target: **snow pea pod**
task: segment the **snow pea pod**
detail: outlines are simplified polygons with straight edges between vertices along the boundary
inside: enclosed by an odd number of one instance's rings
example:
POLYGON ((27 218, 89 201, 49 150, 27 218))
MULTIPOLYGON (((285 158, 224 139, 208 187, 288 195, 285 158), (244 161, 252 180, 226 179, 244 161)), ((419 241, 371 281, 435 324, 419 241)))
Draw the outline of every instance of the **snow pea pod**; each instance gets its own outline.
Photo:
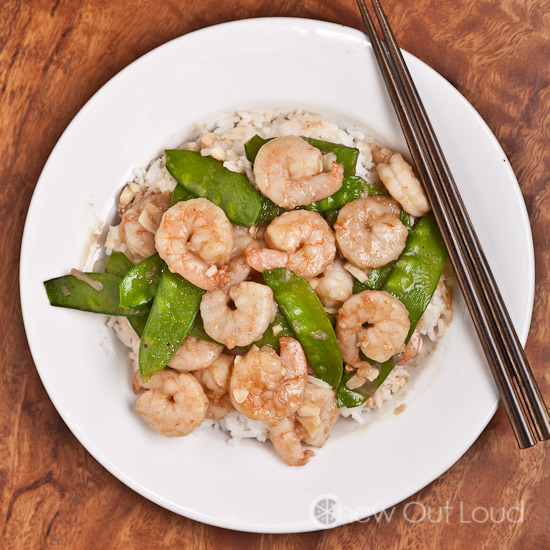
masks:
POLYGON ((292 271, 286 268, 276 268, 264 271, 264 282, 273 290, 274 298, 278 305, 281 312, 290 325, 296 337, 303 347, 307 360, 317 377, 329 383, 332 387, 337 388, 342 375, 343 363, 334 330, 318 297, 305 280, 292 271))
POLYGON ((45 281, 44 285, 51 305, 96 313, 119 316, 142 315, 146 312, 147 308, 142 306, 138 307, 124 307, 120 305, 119 286, 122 278, 108 273, 86 273, 85 275, 101 283, 101 290, 94 289, 90 284, 71 275, 64 276, 45 281))
POLYGON ((157 291, 163 269, 165 264, 157 252, 131 268, 124 277, 120 284, 120 304, 126 307, 139 306, 151 302, 154 298, 157 291))
MULTIPOLYGON (((432 297, 439 281, 447 255, 443 240, 433 214, 428 214, 420 219, 410 232, 404 249, 391 273, 381 288, 391 294, 402 302, 409 312, 410 328, 406 341, 408 341, 432 297)), ((345 384, 350 376, 341 382, 338 392, 339 406, 357 406, 365 402, 383 382, 387 377, 393 368, 395 362, 391 359, 380 366, 380 375, 372 382, 368 382, 358 389, 350 390, 345 384)))
POLYGON ((373 186, 372 184, 368 183, 367 182, 366 187, 366 188, 368 192, 368 196, 389 196, 388 192, 382 189, 378 189, 373 186))
POLYGON ((294 334, 290 326, 284 316, 278 311, 274 320, 268 327, 260 339, 249 346, 245 348, 249 348, 255 345, 259 347, 266 345, 272 347, 275 351, 279 352, 280 348, 279 341, 280 338, 286 336, 294 337, 294 334), (279 329, 275 335, 274 331, 274 327, 280 327, 280 331, 279 329))
POLYGON ((366 281, 362 283, 355 279, 353 283, 353 294, 357 294, 365 290, 380 290, 389 277, 397 262, 398 261, 394 260, 385 265, 378 268, 373 268, 370 272, 366 281))
MULTIPOLYGON (((110 273, 119 277, 123 278, 134 265, 122 252, 113 251, 109 257, 105 267, 105 272, 110 273)), ((146 323, 150 308, 147 308, 143 315, 131 315, 127 316, 128 321, 137 334, 140 338, 146 323)))
POLYGON ((344 406, 350 408, 362 405, 367 399, 371 397, 384 381, 393 369, 395 362, 391 359, 381 364, 369 361, 375 366, 379 368, 379 374, 375 380, 367 382, 357 389, 351 390, 347 387, 347 382, 355 373, 354 371, 350 372, 345 372, 343 375, 337 391, 337 403, 338 407, 344 406))
POLYGON ((403 210, 402 211, 400 216, 400 220, 407 229, 411 230, 412 228, 412 222, 411 217, 408 213, 403 210))
POLYGON ((194 322, 189 331, 188 335, 211 343, 218 343, 210 337, 205 331, 203 321, 199 311, 196 317, 194 322))
POLYGON ((337 220, 338 215, 339 213, 339 209, 337 210, 330 210, 323 213, 323 216, 327 222, 331 227, 333 227, 337 220))
POLYGON ((255 135, 248 141, 244 144, 245 154, 248 160, 253 164, 258 153, 258 152, 263 145, 269 141, 275 138, 269 138, 265 139, 260 137, 259 135, 255 135))
POLYGON ((110 256, 109 256, 105 266, 105 272, 123 278, 126 274, 134 265, 127 257, 124 253, 117 251, 113 251, 110 256))
POLYGON ((394 269, 382 288, 401 301, 408 310, 411 327, 407 338, 407 342, 428 305, 437 287, 447 256, 447 252, 434 215, 430 213, 419 220, 411 231, 407 240, 405 248, 400 256, 394 269))
POLYGON ((261 194, 261 208, 257 218, 254 224, 261 225, 269 223, 274 219, 285 211, 284 209, 280 207, 272 201, 267 197, 261 194))
POLYGON ((229 220, 237 225, 250 226, 254 224, 261 208, 260 194, 244 174, 233 172, 224 167, 222 162, 208 156, 202 156, 196 152, 178 149, 165 151, 167 169, 180 185, 195 196, 207 198, 219 207, 223 209, 229 220))
POLYGON ((137 335, 141 338, 142 335, 147 322, 148 316, 150 312, 149 308, 144 315, 138 316, 128 316, 127 318, 130 324, 135 331, 137 335))
POLYGON ((172 194, 171 201, 171 206, 177 203, 182 201, 186 201, 197 197, 191 193, 181 185, 177 184, 172 194))
POLYGON ((140 341, 139 358, 140 375, 143 381, 148 381, 152 375, 163 369, 175 353, 187 335, 197 315, 204 290, 198 288, 179 275, 164 269, 151 310, 140 341))

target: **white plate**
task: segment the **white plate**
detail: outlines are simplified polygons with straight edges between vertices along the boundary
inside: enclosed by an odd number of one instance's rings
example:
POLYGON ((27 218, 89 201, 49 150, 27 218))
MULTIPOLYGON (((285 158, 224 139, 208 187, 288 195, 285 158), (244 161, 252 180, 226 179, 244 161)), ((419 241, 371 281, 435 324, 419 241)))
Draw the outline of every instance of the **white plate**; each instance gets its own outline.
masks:
MULTIPOLYGON (((144 166, 164 149, 184 141, 194 123, 213 120, 237 109, 279 106, 312 110, 344 124, 351 122, 369 131, 385 145, 406 150, 369 45, 362 33, 343 26, 305 19, 257 19, 230 23, 197 31, 168 43, 139 59, 106 84, 85 106, 63 134, 44 168, 28 213, 21 256, 21 301, 29 344, 45 388, 66 424, 95 458, 124 483, 151 500, 175 512, 203 522, 232 529, 263 532, 300 532, 345 523, 385 509, 412 495, 451 466, 479 435, 497 409, 498 397, 463 302, 457 299, 455 319, 441 349, 388 410, 375 414, 366 429, 351 430, 349 421, 339 428, 305 468, 286 467, 269 446, 249 441, 230 447, 221 433, 208 430, 180 439, 165 438, 148 429, 133 410, 134 399, 129 387, 129 371, 123 348, 115 343, 101 316, 50 307, 41 282, 63 274, 78 263, 91 228, 99 221, 113 221, 115 198, 135 167, 144 166), (340 504, 334 510, 335 520, 321 523, 313 515, 312 504, 328 493, 340 504), (399 416, 390 413, 402 401, 408 406, 399 416)), ((534 264, 530 226, 517 181, 496 139, 469 103, 444 79, 413 56, 405 56, 433 122, 522 341, 528 334, 534 292, 534 264)))

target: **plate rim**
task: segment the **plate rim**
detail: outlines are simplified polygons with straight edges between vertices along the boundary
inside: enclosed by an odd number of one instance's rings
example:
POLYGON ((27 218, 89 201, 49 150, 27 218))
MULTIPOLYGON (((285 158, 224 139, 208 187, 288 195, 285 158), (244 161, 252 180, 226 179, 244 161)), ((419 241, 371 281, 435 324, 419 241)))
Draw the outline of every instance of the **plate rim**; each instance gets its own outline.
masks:
MULTIPOLYGON (((310 28, 318 26, 359 38, 366 39, 365 34, 357 29, 340 24, 316 19, 288 17, 260 17, 231 21, 208 26, 174 38, 147 52, 130 63, 112 77, 96 91, 71 120, 58 139, 42 169, 38 179, 27 211, 21 243, 19 268, 19 289, 22 315, 28 344, 37 372, 50 400, 66 425, 79 442, 106 470, 121 481, 128 487, 149 500, 179 515, 183 515, 176 505, 130 478, 103 455, 72 420, 68 411, 53 399, 37 362, 27 327, 28 323, 27 319, 32 309, 24 297, 24 285, 25 281, 24 260, 31 245, 29 241, 28 219, 36 209, 36 191, 43 182, 43 176, 72 127, 78 124, 81 118, 94 104, 105 90, 113 86, 138 64, 150 56, 155 55, 177 42, 182 42, 192 36, 214 32, 223 27, 253 27, 259 23, 278 25, 296 24, 310 28)), ((450 87, 479 122, 486 136, 498 149, 506 163, 506 169, 513 183, 514 192, 517 197, 523 224, 527 230, 525 234, 529 264, 528 310, 525 321, 525 326, 519 335, 520 340, 524 346, 529 333, 533 313, 535 282, 535 259, 532 233, 526 205, 517 179, 509 161, 496 137, 482 117, 462 93, 439 73, 417 57, 404 51, 406 61, 421 64, 445 85, 450 87)), ((246 524, 232 520, 226 520, 186 509, 185 517, 219 527, 255 533, 292 533, 318 531, 324 529, 313 523, 292 525, 290 531, 288 525, 278 524, 246 524)), ((484 430, 497 410, 501 399, 496 399, 487 416, 479 425, 479 429, 474 430, 467 446, 454 458, 439 471, 436 476, 419 482, 415 494, 437 479, 464 455, 484 430)), ((382 509, 388 509, 413 495, 409 495, 390 504, 382 509)), ((356 518, 348 521, 338 522, 330 528, 347 524, 356 520, 356 518)), ((371 47, 367 39, 366 47, 371 47)))

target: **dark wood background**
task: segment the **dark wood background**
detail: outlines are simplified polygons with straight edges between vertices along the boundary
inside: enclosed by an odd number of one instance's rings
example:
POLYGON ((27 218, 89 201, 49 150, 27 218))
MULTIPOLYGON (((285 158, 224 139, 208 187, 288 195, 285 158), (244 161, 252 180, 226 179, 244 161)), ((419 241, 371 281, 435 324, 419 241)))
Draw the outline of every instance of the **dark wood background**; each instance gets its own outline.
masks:
MULTIPOLYGON (((545 549, 550 548, 550 444, 519 452, 502 409, 463 458, 431 485, 396 507, 392 520, 345 526, 330 531, 299 535, 255 535, 210 527, 173 514, 142 498, 105 471, 82 447, 62 422, 41 384, 28 349, 19 306, 18 269, 20 243, 27 208, 40 171, 64 128, 93 93, 127 64, 164 42, 199 28, 231 20, 262 16, 291 16, 321 19, 361 28, 360 16, 353 0, 279 0, 154 0, 39 0, 29 1, 1 0, 0 5, 0 175, 1 341, 2 372, 0 391, 0 547, 8 549, 63 548, 209 548, 213 549, 430 548, 545 549), (472 522, 472 515, 478 506, 490 511, 500 519, 503 508, 523 506, 523 522, 472 522), (417 521, 429 509, 432 515, 414 524, 403 519, 406 512, 417 521), (448 518, 438 515, 447 502, 452 507, 448 518)), ((550 172, 550 0, 415 0, 384 0, 384 4, 402 46, 432 66, 457 87, 484 117, 504 148, 519 179, 532 224, 537 268, 537 285, 533 322, 526 350, 546 398, 550 401, 549 344, 550 206, 548 179, 550 172)), ((483 519, 484 511, 478 509, 476 518, 483 519)))

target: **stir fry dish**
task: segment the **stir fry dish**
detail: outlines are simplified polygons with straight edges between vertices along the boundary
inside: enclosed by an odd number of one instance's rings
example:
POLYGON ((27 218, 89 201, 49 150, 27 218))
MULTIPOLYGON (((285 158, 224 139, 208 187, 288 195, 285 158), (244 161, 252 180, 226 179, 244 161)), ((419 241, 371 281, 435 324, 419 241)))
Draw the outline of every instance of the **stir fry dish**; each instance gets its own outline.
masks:
POLYGON ((343 129, 316 114, 270 110, 260 113, 241 111, 218 122, 213 131, 205 132, 175 149, 167 149, 144 170, 138 170, 119 195, 120 223, 109 228, 105 246, 104 269, 92 272, 72 269, 70 274, 44 282, 51 305, 107 315, 107 323, 128 347, 132 367, 131 386, 137 397, 135 409, 153 430, 170 437, 183 436, 214 425, 233 438, 250 437, 269 442, 287 465, 305 465, 314 454, 312 447, 322 447, 340 416, 367 422, 369 410, 383 406, 408 381, 410 364, 421 364, 424 350, 441 337, 452 318, 451 274, 443 241, 420 182, 402 155, 381 146, 359 129, 343 129))

